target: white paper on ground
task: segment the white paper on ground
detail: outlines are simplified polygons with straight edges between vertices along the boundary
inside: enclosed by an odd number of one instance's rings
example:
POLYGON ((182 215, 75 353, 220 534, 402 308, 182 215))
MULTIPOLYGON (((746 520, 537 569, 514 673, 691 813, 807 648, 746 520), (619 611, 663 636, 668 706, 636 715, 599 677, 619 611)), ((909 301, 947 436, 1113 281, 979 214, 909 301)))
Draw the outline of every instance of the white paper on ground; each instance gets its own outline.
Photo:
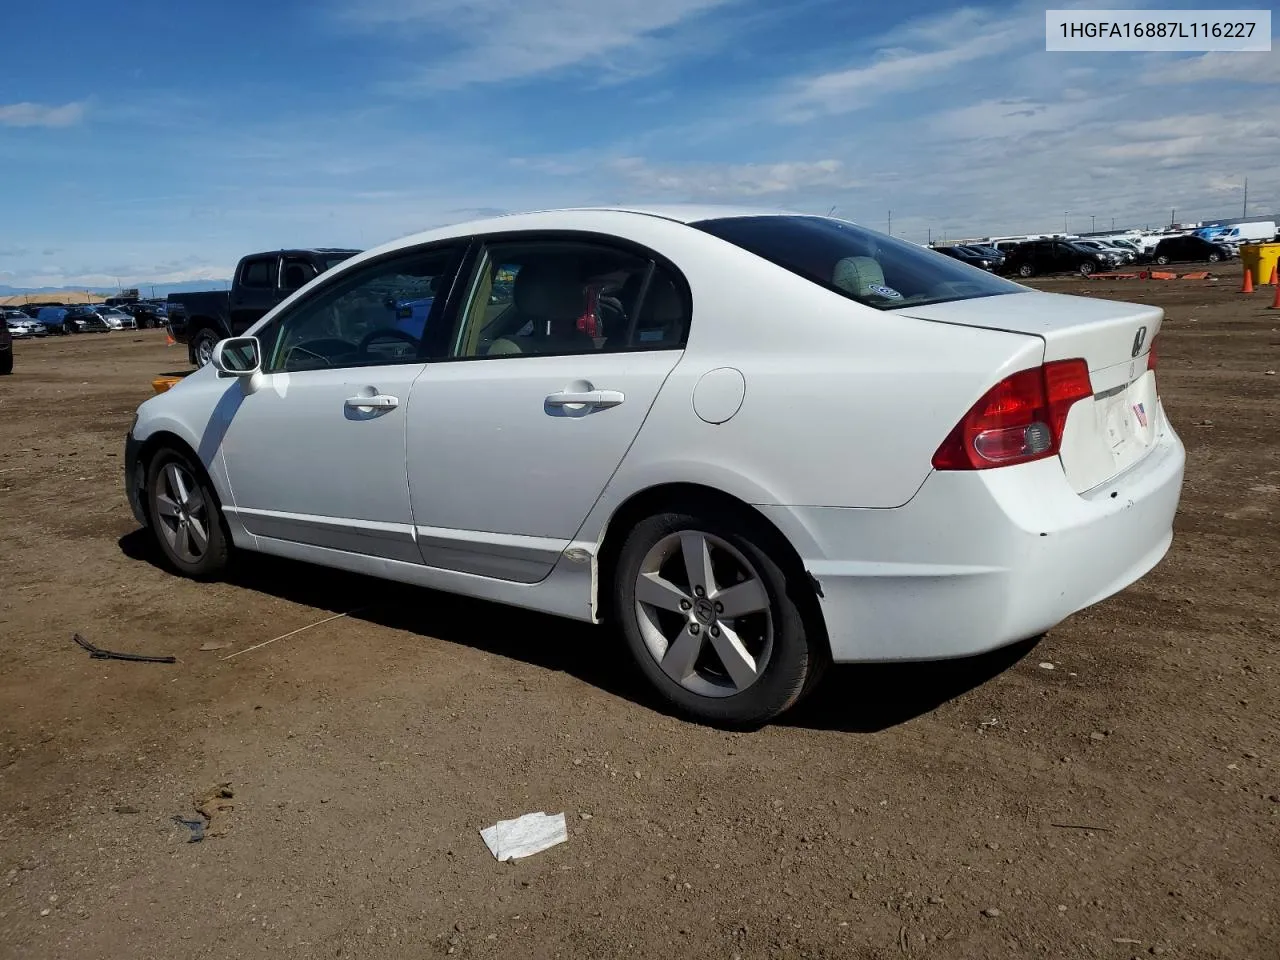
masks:
POLYGON ((498 861, 502 861, 527 857, 568 840, 564 813, 549 816, 543 812, 535 812, 514 819, 501 821, 480 831, 481 835, 490 851, 498 861))

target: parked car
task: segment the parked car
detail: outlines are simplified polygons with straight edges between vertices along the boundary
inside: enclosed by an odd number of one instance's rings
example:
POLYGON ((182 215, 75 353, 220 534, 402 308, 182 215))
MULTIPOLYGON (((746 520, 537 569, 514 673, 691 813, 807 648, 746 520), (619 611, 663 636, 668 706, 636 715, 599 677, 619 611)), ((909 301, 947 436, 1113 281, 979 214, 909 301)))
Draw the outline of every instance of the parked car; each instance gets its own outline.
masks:
POLYGON ((0 375, 7 375, 12 373, 14 360, 13 355, 13 336, 7 323, 0 325, 0 375))
POLYGON ((64 307, 41 307, 34 319, 46 329, 47 333, 62 334, 73 332, 66 326, 66 316, 69 310, 64 307))
POLYGON ((1163 265, 1174 262, 1184 262, 1207 261, 1213 263, 1232 258, 1235 254, 1232 248, 1224 244, 1216 244, 1193 235, 1161 239, 1152 252, 1152 258, 1155 263, 1163 265))
POLYGON ((355 250, 332 248, 317 248, 304 250, 285 250, 246 256, 238 264, 230 290, 169 294, 167 301, 169 330, 176 341, 188 345, 189 361, 198 366, 207 365, 214 345, 220 339, 241 334, 275 306, 307 284, 315 277, 360 252, 355 250))
POLYGON ((16 310, 5 309, 3 312, 5 324, 11 336, 15 339, 22 339, 32 337, 41 337, 47 334, 44 326, 20 311, 16 310))
MULTIPOLYGON (((995 257, 979 252, 976 248, 966 245, 956 245, 952 246, 941 246, 933 248, 938 252, 972 266, 989 271, 993 270, 997 262, 995 257)), ((1003 263, 1003 255, 998 260, 1003 263)))
POLYGON ((66 309, 63 319, 63 327, 67 333, 108 332, 112 329, 108 322, 98 312, 99 308, 89 305, 73 306, 66 309))
POLYGON ((1107 241, 1087 239, 1074 241, 1077 245, 1100 251, 1109 256, 1117 265, 1121 265, 1133 262, 1137 256, 1136 252, 1129 249, 1120 247, 1107 241))
POLYGON ((119 308, 97 305, 93 305, 90 309, 105 323, 110 330, 137 329, 137 323, 134 317, 129 313, 119 308))
POLYGON ((164 326, 167 319, 167 311, 164 303, 151 301, 139 301, 121 305, 120 308, 131 315, 134 319, 139 329, 156 328, 164 326))
POLYGON ((1064 272, 1077 272, 1085 276, 1096 272, 1111 270, 1118 262, 1116 257, 1104 251, 1064 240, 1037 240, 1023 243, 1011 251, 1005 263, 1005 270, 1025 278, 1041 274, 1064 272))
POLYGON ((757 724, 781 713, 813 687, 824 663, 964 657, 1036 635, 1143 576, 1169 548, 1185 453, 1161 406, 1155 370, 1163 312, 1158 307, 1041 293, 845 221, 816 216, 679 207, 650 210, 566 210, 500 217, 409 236, 348 260, 211 352, 211 363, 139 406, 124 448, 126 496, 170 568, 191 578, 215 578, 236 562, 231 547, 274 554, 616 627, 641 674, 678 709, 712 723, 757 724), (404 303, 438 288, 419 337, 398 328, 404 303), (592 335, 580 326, 593 288, 619 307, 592 335), (512 274, 511 295, 494 301, 490 288, 512 274))

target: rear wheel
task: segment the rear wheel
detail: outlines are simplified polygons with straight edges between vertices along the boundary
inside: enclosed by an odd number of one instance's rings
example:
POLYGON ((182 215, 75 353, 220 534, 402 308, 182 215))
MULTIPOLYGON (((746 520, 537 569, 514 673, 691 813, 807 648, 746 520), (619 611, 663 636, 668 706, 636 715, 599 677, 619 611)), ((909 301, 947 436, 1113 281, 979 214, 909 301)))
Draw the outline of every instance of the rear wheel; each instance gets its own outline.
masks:
POLYGON ((1024 278, 1031 277, 1034 273, 1034 269, 1030 263, 1024 263, 1018 267, 1017 273, 1024 278))
POLYGON ((728 726, 754 726, 768 721, 795 704, 810 689, 824 662, 823 651, 810 637, 794 591, 805 588, 789 581, 779 561, 768 551, 774 541, 760 523, 713 508, 655 514, 636 525, 628 536, 617 562, 613 605, 628 647, 643 676, 678 710, 701 721, 728 726))
POLYGON ((1168 256, 1164 255, 1161 255, 1156 257, 1154 262, 1159 265, 1166 265, 1170 262, 1168 256))
POLYGON ((229 554, 230 541, 216 495, 206 474, 186 453, 166 446, 156 453, 148 465, 146 493, 150 528, 165 559, 175 571, 195 579, 207 579, 216 576, 225 568, 229 554))

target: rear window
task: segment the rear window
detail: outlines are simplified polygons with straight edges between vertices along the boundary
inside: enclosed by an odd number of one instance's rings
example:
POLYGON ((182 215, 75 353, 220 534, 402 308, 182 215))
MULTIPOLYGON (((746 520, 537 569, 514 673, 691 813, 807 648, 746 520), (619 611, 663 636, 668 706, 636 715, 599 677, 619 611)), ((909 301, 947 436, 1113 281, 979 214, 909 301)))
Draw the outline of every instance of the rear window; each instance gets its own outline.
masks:
POLYGON ((744 249, 776 265, 856 301, 881 310, 1023 292, 1025 288, 937 252, 836 219, 813 216, 767 215, 706 220, 691 225, 744 249))

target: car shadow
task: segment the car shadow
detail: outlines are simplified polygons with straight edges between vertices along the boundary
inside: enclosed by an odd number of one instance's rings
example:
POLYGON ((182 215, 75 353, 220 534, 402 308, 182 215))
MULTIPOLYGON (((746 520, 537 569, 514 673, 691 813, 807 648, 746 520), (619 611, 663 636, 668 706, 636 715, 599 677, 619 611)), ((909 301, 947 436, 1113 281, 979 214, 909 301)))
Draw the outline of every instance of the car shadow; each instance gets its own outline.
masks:
MULTIPOLYGON (((675 712, 644 680, 630 662, 621 640, 612 629, 493 603, 280 558, 256 554, 241 554, 226 581, 236 586, 336 614, 349 612, 354 619, 488 652, 545 669, 559 671, 644 708, 674 716, 675 712)), ((828 731, 873 733, 907 722, 987 682, 1027 655, 1038 642, 1036 638, 979 656, 940 662, 832 666, 818 688, 802 703, 775 721, 776 725, 828 731)), ((168 571, 151 536, 141 528, 119 538, 119 548, 129 558, 168 571)))

